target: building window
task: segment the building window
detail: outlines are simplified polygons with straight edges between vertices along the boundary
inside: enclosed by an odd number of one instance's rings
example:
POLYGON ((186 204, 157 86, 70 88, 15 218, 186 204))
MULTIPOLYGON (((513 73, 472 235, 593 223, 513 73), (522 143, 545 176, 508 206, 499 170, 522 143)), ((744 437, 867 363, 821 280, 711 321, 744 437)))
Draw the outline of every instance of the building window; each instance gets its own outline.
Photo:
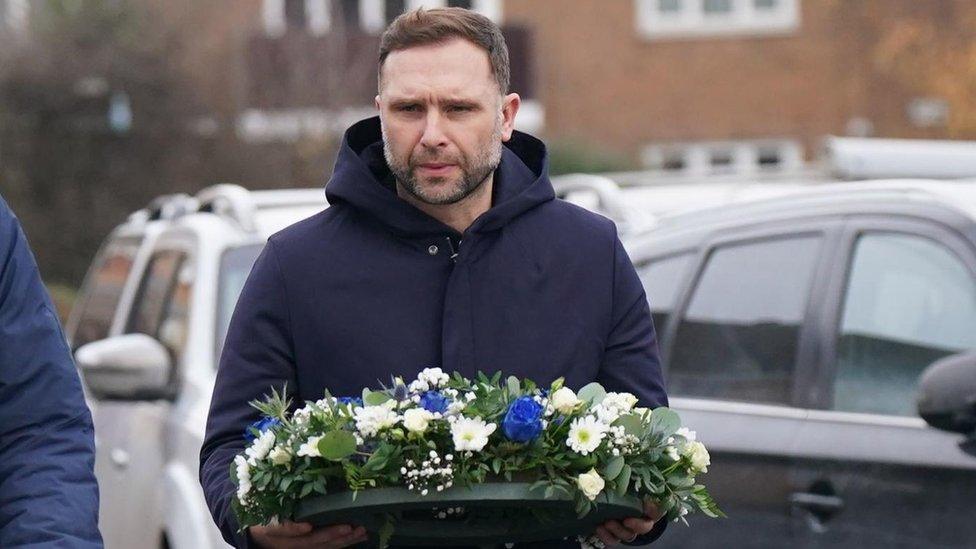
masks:
POLYGON ((328 32, 331 25, 332 0, 264 0, 262 9, 265 32, 271 36, 281 36, 287 31, 306 31, 314 35, 322 35, 328 32))
MULTIPOLYGON (((501 0, 263 0, 263 16, 265 31, 269 36, 280 36, 290 30, 307 31, 314 35, 324 35, 330 30, 333 18, 342 24, 345 29, 358 29, 375 34, 381 33, 397 16, 407 11, 421 7, 430 8, 449 6, 461 7, 479 12, 497 23, 501 22, 501 0)), ((0 0, 0 26, 5 20, 4 5, 26 4, 26 0, 0 0)))
POLYGON ((800 19, 800 0, 635 0, 637 28, 641 35, 651 39, 766 34, 779 34, 793 32, 798 28, 800 19))
POLYGON ((799 143, 791 140, 761 140, 749 141, 656 144, 645 147, 642 153, 642 162, 646 168, 670 173, 699 175, 710 174, 747 174, 789 171, 801 168, 803 163, 802 149, 799 143))
POLYGON ((479 12, 497 23, 501 22, 501 0, 360 0, 354 0, 353 3, 359 3, 360 25, 364 31, 377 34, 382 32, 391 21, 406 11, 420 8, 455 7, 461 7, 479 12))
POLYGON ((385 12, 384 14, 386 23, 389 24, 398 16, 406 11, 406 0, 385 0, 384 7, 385 12))
POLYGON ((21 31, 25 30, 28 22, 28 17, 29 7, 28 0, 0 0, 0 31, 4 30, 21 31))

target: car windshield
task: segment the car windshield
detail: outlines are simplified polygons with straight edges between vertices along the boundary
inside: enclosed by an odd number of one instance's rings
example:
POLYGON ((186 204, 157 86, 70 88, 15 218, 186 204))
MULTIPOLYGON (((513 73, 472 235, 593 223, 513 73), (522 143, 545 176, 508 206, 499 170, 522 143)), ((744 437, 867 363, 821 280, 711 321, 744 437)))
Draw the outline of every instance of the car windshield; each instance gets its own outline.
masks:
POLYGON ((261 243, 242 246, 230 249, 225 252, 221 258, 218 293, 216 336, 216 355, 215 365, 219 360, 220 355, 234 309, 245 282, 255 261, 265 245, 261 243))

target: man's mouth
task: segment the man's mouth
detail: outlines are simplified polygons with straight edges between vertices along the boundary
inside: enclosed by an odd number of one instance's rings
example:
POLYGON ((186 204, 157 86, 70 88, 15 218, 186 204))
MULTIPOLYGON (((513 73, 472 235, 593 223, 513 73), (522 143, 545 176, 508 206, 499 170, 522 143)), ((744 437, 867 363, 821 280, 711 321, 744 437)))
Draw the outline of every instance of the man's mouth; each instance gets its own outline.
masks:
POLYGON ((443 163, 423 163, 418 166, 424 173, 431 175, 439 175, 447 173, 455 167, 455 164, 443 163))

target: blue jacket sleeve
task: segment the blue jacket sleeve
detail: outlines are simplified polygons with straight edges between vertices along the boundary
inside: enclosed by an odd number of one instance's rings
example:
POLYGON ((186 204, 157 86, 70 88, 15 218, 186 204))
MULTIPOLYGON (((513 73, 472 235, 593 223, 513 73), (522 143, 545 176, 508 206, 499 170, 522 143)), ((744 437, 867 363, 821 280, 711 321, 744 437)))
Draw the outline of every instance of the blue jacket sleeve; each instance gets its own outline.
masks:
POLYGON ((17 220, 0 197, 0 547, 43 547, 90 548, 103 547, 98 528, 98 491, 94 473, 94 437, 91 415, 85 402, 80 380, 49 297, 44 288, 25 236, 17 220))
POLYGON ((297 393, 286 293, 272 239, 256 261, 235 308, 220 359, 200 462, 200 478, 209 508, 225 540, 236 547, 248 547, 248 537, 240 532, 231 504, 236 495, 236 487, 229 477, 232 460, 245 446, 244 432, 247 426, 259 419, 260 413, 250 406, 249 402, 262 399, 274 388, 281 392, 286 385, 289 396, 297 393))
MULTIPOLYGON (((597 381, 609 390, 630 392, 638 397, 639 405, 651 408, 668 405, 657 339, 645 292, 636 270, 618 238, 614 233, 614 280, 612 298, 611 328, 597 381)), ((667 522, 662 520, 657 522, 652 530, 626 545, 644 545, 654 541, 666 530, 667 522)))

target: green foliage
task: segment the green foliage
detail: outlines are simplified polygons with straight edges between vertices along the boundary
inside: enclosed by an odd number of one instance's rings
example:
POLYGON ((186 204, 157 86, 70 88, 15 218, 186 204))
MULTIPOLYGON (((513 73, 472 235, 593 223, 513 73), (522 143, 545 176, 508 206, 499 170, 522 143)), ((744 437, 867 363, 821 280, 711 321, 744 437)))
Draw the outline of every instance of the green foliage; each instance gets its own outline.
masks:
MULTIPOLYGON (((352 405, 340 404, 329 395, 289 415, 290 402, 284 390, 280 394, 274 389, 264 401, 251 403, 264 414, 279 418, 282 424, 272 427, 275 448, 252 448, 248 456, 257 455, 247 468, 249 477, 241 481, 236 465, 229 471, 236 485, 246 487, 245 505, 235 498, 234 507, 242 526, 265 523, 270 517, 291 518, 301 499, 339 491, 358 491, 381 487, 409 487, 416 492, 444 489, 464 489, 485 482, 513 481, 528 482, 545 497, 571 500, 577 515, 586 516, 598 502, 614 496, 637 495, 655 500, 669 519, 683 519, 685 513, 696 510, 709 517, 724 516, 696 476, 690 460, 692 445, 685 437, 672 436, 681 425, 678 415, 665 407, 648 412, 635 411, 594 382, 582 388, 577 395, 585 403, 566 415, 544 405, 545 426, 539 437, 527 443, 507 440, 501 427, 511 402, 525 395, 547 404, 536 383, 530 380, 478 373, 473 382, 456 373, 446 378, 437 377, 437 389, 461 407, 447 413, 496 424, 481 451, 459 451, 454 445, 451 423, 445 418, 431 418, 423 430, 403 423, 405 410, 418 406, 408 398, 391 409, 387 392, 366 390, 363 394, 367 413, 357 416, 352 405), (585 454, 577 453, 567 441, 573 420, 586 416, 602 417, 610 413, 617 418, 594 450, 585 454), (600 475, 605 485, 597 498, 586 497, 579 476, 593 471, 600 475), (433 480, 422 480, 417 476, 422 469, 436 475, 433 480), (366 415, 381 423, 362 430, 366 415)), ((391 517, 377 534, 381 546, 388 543, 396 524, 391 517)), ((562 378, 549 384, 550 394, 563 386, 562 378)))

